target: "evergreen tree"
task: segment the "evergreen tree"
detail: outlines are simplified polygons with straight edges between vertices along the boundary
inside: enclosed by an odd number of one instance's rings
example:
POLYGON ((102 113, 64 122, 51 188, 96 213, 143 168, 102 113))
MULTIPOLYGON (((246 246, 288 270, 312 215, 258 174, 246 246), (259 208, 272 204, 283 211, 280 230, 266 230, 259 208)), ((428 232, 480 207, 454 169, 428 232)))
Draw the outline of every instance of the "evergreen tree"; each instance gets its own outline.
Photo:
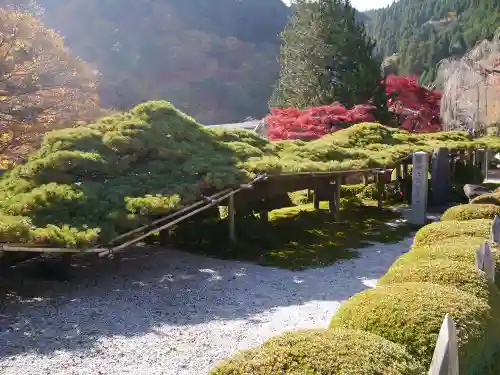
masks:
POLYGON ((380 63, 373 56, 374 43, 366 35, 364 25, 356 21, 356 14, 348 0, 323 0, 313 3, 302 0, 297 2, 294 17, 281 35, 282 47, 280 56, 281 70, 278 82, 270 102, 270 106, 303 108, 312 105, 324 105, 337 101, 348 107, 361 103, 366 103, 373 95, 380 79, 380 63))
POLYGON ((317 4, 308 3, 307 0, 297 0, 294 4, 294 15, 281 34, 281 41, 280 60, 281 68, 279 77, 269 103, 270 107, 288 107, 303 108, 311 105, 320 104, 319 93, 319 78, 321 73, 323 48, 320 38, 320 30, 317 17, 317 4))
POLYGON ((319 7, 321 35, 325 46, 325 68, 322 81, 322 103, 328 103, 338 101, 348 108, 360 103, 365 103, 372 98, 380 80, 380 62, 372 56, 375 43, 367 37, 364 24, 356 22, 355 11, 350 4, 350 0, 319 0, 319 7))
POLYGON ((392 116, 388 108, 388 100, 389 98, 386 91, 386 86, 385 77, 381 79, 374 93, 372 103, 375 108, 373 111, 373 114, 379 123, 386 125, 390 125, 391 119, 392 121, 392 116))

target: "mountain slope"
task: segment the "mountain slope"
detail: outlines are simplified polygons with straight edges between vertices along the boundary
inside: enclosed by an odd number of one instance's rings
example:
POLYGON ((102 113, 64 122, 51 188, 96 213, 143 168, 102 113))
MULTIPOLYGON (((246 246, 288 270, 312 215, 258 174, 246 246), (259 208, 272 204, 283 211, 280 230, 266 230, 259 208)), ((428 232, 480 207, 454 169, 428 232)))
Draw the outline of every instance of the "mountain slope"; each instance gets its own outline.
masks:
POLYGON ((279 64, 276 59, 279 53, 279 32, 285 27, 290 11, 280 0, 66 0, 38 0, 39 4, 45 9, 43 16, 45 22, 66 37, 66 43, 75 53, 96 66, 102 74, 100 89, 103 104, 122 109, 127 109, 142 101, 163 98, 169 100, 180 109, 195 117, 202 123, 223 123, 239 121, 248 116, 259 117, 267 113, 267 102, 278 74, 279 64))
POLYGON ((383 9, 366 12, 368 33, 378 42, 376 52, 383 56, 389 56, 395 53, 399 55, 398 69, 400 74, 425 74, 427 82, 432 80, 435 72, 435 66, 440 60, 455 54, 460 55, 470 49, 479 41, 493 36, 496 28, 500 26, 500 0, 400 0, 396 3, 383 9))

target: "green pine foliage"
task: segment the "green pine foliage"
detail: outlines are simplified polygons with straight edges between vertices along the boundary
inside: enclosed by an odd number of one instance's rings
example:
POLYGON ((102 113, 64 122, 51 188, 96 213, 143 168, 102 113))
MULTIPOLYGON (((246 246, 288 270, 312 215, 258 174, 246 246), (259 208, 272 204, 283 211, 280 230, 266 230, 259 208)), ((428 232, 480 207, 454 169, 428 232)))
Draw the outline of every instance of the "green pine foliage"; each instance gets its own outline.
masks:
POLYGON ((368 34, 378 42, 374 52, 380 56, 398 55, 397 68, 399 74, 422 74, 421 83, 428 84, 434 81, 436 72, 436 65, 441 59, 456 55, 462 55, 473 47, 477 42, 486 38, 491 39, 500 24, 500 3, 496 0, 425 0, 421 1, 409 0, 400 0, 385 8, 366 12, 368 34))
POLYGON ((316 3, 311 3, 303 0, 296 3, 294 16, 281 35, 282 43, 280 56, 281 70, 279 79, 270 102, 270 106, 303 108, 312 105, 330 104, 337 101, 349 108, 357 104, 366 102, 372 98, 380 79, 380 61, 373 58, 374 42, 367 37, 364 24, 358 21, 356 13, 348 0, 322 0, 316 3))
POLYGON ((53 131, 46 135, 41 148, 30 156, 26 163, 17 166, 0 177, 0 241, 21 242, 49 246, 83 247, 106 243, 117 235, 199 199, 201 193, 209 193, 249 181, 259 173, 276 174, 282 173, 342 170, 383 167, 415 150, 431 150, 437 147, 500 147, 496 138, 469 139, 466 133, 455 132, 414 135, 374 123, 358 124, 310 142, 298 141, 270 142, 246 130, 202 126, 167 102, 158 101, 141 104, 130 111, 102 119, 91 125, 53 131))

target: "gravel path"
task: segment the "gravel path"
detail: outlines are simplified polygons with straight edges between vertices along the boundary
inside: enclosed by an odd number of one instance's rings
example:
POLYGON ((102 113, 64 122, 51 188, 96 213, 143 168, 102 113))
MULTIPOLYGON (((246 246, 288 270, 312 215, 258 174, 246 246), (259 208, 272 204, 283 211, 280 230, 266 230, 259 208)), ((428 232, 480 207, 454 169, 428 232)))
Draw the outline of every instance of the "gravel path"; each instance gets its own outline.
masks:
POLYGON ((0 317, 0 374, 5 375, 78 375, 82 374, 157 375, 205 375, 216 363, 241 349, 258 345, 271 336, 286 331, 312 327, 327 327, 330 319, 341 302, 354 294, 375 284, 377 279, 387 270, 395 259, 409 249, 411 238, 396 244, 379 244, 360 250, 360 258, 342 261, 330 267, 297 272, 264 267, 238 262, 215 260, 170 250, 131 251, 92 270, 80 266, 76 279, 69 283, 32 282, 26 289, 37 288, 37 296, 28 300, 26 296, 5 306, 0 317))

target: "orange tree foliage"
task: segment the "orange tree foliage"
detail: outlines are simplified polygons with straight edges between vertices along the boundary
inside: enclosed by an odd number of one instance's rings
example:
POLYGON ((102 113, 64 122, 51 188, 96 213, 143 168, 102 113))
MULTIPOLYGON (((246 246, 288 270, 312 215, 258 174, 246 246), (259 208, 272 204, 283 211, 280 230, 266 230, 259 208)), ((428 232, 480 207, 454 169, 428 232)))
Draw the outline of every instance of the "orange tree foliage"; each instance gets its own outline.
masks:
POLYGON ((1 131, 0 154, 4 158, 14 158, 30 150, 39 143, 42 133, 57 127, 64 127, 73 122, 91 120, 99 114, 96 86, 96 76, 84 62, 75 57, 66 49, 60 36, 30 15, 19 11, 0 9, 0 127, 1 131))

